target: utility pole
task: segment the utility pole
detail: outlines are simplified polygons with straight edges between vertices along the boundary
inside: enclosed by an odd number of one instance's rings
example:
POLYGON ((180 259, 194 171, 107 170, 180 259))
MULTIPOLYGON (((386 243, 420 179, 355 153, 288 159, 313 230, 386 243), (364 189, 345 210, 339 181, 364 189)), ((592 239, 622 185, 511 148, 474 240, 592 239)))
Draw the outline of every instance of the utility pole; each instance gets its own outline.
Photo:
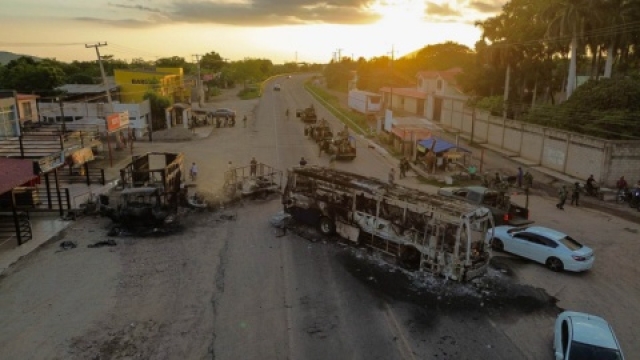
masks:
POLYGON ((389 110, 393 110, 393 66, 395 50, 394 45, 392 45, 392 49, 390 55, 391 55, 390 70, 390 80, 389 78, 390 84, 390 93, 389 106, 389 110))
POLYGON ((107 82, 106 75, 104 69, 101 56, 100 55, 99 48, 103 46, 107 46, 107 42, 103 42, 105 43, 85 44, 85 48, 89 48, 94 47, 95 49, 99 64, 104 87, 111 112, 113 112, 112 101, 109 86, 107 82))
POLYGON ((336 51, 338 58, 337 57, 337 62, 341 62, 342 58, 341 55, 341 51, 344 49, 338 48, 336 51))
MULTIPOLYGON (((103 46, 107 46, 107 42, 103 42, 105 43, 85 44, 86 48, 94 47, 96 51, 102 78, 106 93, 109 106, 109 108, 105 115, 105 129, 108 147, 109 152, 110 166, 113 167, 113 157, 111 147, 110 136, 108 128, 108 115, 114 112, 110 90, 109 85, 107 81, 101 56, 100 55, 99 48, 103 46)), ((116 144, 120 143, 116 135, 116 144)))
POLYGON ((202 83, 200 69, 200 56, 202 55, 197 54, 191 55, 196 58, 197 66, 197 87, 198 101, 199 107, 202 107, 202 83))

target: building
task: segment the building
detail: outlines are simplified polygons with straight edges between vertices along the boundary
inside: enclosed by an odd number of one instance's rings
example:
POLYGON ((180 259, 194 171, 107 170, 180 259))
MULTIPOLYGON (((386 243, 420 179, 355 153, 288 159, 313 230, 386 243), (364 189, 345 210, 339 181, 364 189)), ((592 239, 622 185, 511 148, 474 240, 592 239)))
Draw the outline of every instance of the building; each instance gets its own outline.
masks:
MULTIPOLYGON (((19 97, 15 91, 0 91, 0 138, 15 137, 20 135, 20 127, 18 119, 20 119, 20 110, 19 112, 20 104, 18 99, 19 97)), ((30 110, 37 109, 36 106, 31 107, 31 100, 23 97, 21 101, 24 108, 30 110)))
POLYGON ((120 98, 123 103, 140 103, 143 99, 145 93, 150 90, 154 90, 158 94, 162 96, 168 97, 174 102, 189 102, 191 95, 189 86, 185 86, 185 79, 182 68, 156 68, 153 70, 139 70, 117 69, 114 70, 115 83, 120 87, 120 98))
POLYGON ((444 100, 453 100, 462 107, 467 100, 467 96, 458 88, 456 78, 463 71, 459 68, 454 68, 444 71, 421 71, 416 74, 417 82, 416 87, 406 88, 395 88, 385 87, 379 90, 383 95, 383 101, 386 108, 391 108, 392 110, 415 115, 434 121, 440 121, 442 114, 442 104, 444 100))

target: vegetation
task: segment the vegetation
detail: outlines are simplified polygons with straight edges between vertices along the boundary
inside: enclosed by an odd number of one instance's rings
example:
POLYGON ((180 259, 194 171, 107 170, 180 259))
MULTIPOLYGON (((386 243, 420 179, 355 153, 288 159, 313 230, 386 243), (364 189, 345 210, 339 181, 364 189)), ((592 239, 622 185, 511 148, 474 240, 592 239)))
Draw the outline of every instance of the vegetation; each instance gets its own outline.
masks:
POLYGON ((337 97, 329 93, 322 88, 314 85, 309 82, 304 85, 314 96, 318 98, 324 103, 329 105, 328 110, 353 130, 360 133, 361 129, 365 131, 364 135, 368 135, 369 126, 365 117, 363 114, 352 112, 344 113, 342 105, 337 97))
POLYGON ((640 0, 511 0, 503 6, 501 13, 475 24, 483 31, 473 50, 452 42, 427 46, 398 60, 385 56, 368 60, 343 58, 329 64, 324 71, 328 87, 344 92, 357 73, 357 88, 377 92, 382 86, 415 87, 417 71, 435 71, 458 67, 464 69, 457 79, 457 84, 465 93, 474 97, 477 107, 486 109, 497 115, 507 112, 508 117, 611 139, 636 139, 640 137, 637 131, 640 119, 632 109, 622 107, 617 102, 625 102, 640 90, 640 82, 630 80, 640 75, 640 0), (590 80, 586 85, 576 86, 585 79, 590 80), (597 101, 593 97, 608 96, 597 101), (605 100, 622 97, 614 101, 605 100))
POLYGON ((244 100, 247 100, 256 98, 260 97, 261 93, 259 88, 255 86, 244 88, 238 92, 238 97, 244 100))
MULTIPOLYGON (((619 103, 631 104, 640 87, 640 82, 633 81, 640 73, 640 0, 509 0, 497 15, 476 23, 483 33, 473 49, 453 42, 430 45, 397 59, 391 56, 376 57, 369 60, 344 58, 333 61, 326 66, 290 63, 276 66, 268 59, 247 59, 230 62, 212 50, 200 59, 200 70, 211 95, 216 89, 260 83, 272 75, 297 72, 323 72, 328 88, 346 92, 357 73, 357 88, 378 92, 381 87, 404 87, 415 86, 417 71, 438 71, 458 67, 464 70, 456 80, 460 89, 474 98, 474 104, 495 114, 506 113, 510 118, 562 128, 602 137, 631 139, 638 138, 639 118, 634 106, 625 107, 619 103), (590 81, 578 87, 585 80, 590 81)), ((22 57, 0 67, 0 87, 47 96, 55 93, 55 88, 64 82, 81 83, 100 82, 100 71, 95 61, 64 63, 49 59, 40 60, 22 57)), ((156 66, 181 66, 187 75, 197 75, 197 65, 177 56, 148 61, 137 59, 126 61, 104 56, 104 67, 109 76, 117 68, 150 68, 156 66)), ((240 92, 244 96, 252 92, 240 92)))

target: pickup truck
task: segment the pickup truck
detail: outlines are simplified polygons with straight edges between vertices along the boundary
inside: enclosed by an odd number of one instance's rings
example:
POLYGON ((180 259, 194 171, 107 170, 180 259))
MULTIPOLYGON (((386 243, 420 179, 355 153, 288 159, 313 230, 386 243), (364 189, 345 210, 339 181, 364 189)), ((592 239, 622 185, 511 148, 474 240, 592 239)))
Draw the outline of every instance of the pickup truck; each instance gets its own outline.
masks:
POLYGON ((510 201, 510 197, 506 193, 480 186, 470 186, 466 187, 448 187, 440 188, 437 194, 452 197, 461 198, 472 204, 482 205, 490 209, 494 218, 495 225, 505 225, 520 226, 533 223, 529 218, 529 212, 527 208, 518 205, 510 201))

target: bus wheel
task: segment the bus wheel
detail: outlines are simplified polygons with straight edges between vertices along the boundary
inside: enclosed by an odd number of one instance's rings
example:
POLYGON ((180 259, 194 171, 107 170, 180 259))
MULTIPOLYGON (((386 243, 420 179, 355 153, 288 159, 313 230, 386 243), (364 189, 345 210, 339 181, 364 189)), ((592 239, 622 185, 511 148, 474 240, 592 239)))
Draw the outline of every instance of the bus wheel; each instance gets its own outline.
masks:
POLYGON ((335 231, 335 224, 332 220, 327 217, 324 216, 320 218, 319 225, 319 231, 324 235, 330 235, 334 233, 335 231))

